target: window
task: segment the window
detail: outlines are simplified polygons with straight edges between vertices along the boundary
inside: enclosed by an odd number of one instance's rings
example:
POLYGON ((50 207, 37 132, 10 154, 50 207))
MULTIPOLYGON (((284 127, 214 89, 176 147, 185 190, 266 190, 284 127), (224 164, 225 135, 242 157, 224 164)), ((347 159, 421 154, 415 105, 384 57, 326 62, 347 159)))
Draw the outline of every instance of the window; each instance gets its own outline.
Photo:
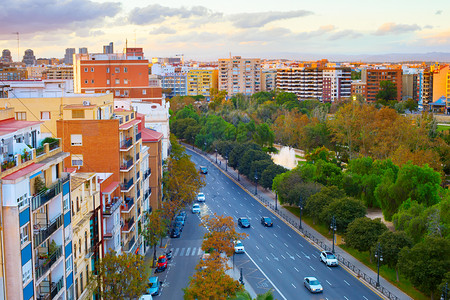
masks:
POLYGON ((71 206, 72 216, 74 216, 75 212, 74 208, 74 204, 72 201, 71 206))
POLYGON ((26 120, 26 112, 16 112, 15 114, 16 120, 26 120))
POLYGON ((110 68, 108 66, 106 69, 106 73, 110 73, 110 68))
POLYGON ((85 254, 88 254, 88 238, 87 231, 85 231, 85 254))
POLYGON ((67 195, 65 195, 63 199, 64 207, 64 211, 65 211, 69 210, 69 206, 70 198, 68 193, 67 195))
POLYGON ((124 73, 127 73, 127 67, 124 67, 124 73))
POLYGON ((92 78, 91 83, 94 84, 94 79, 93 80, 92 78))
POLYGON ((129 96, 129 91, 128 90, 124 90, 124 96, 129 96))
POLYGON ((25 206, 29 205, 29 198, 27 197, 27 193, 24 194, 18 198, 17 197, 18 208, 20 209, 25 206))
MULTIPOLYGON (((79 196, 78 198, 77 196, 76 200, 77 208, 77 212, 81 211, 80 210, 79 196)), ((80 249, 81 251, 81 248, 80 249)))
POLYGON ((94 72, 94 67, 92 67, 91 70, 91 72, 94 72))
POLYGON ((81 271, 80 276, 80 293, 83 293, 83 271, 81 271))
POLYGON ((72 166, 83 166, 83 155, 79 154, 73 154, 72 157, 72 166))
POLYGON ((26 225, 20 228, 20 235, 21 245, 22 245, 29 241, 29 224, 26 225))
POLYGON ((118 67, 115 68, 115 73, 120 73, 120 68, 118 67))
POLYGON ((124 84, 128 84, 128 79, 124 79, 124 84))
POLYGON ((23 284, 27 283, 32 277, 32 268, 31 261, 30 259, 27 263, 22 266, 22 276, 23 284))
POLYGON ((108 78, 106 81, 107 86, 108 85, 110 84, 110 80, 108 78))
POLYGON ((82 146, 82 135, 80 134, 72 134, 71 137, 71 145, 74 146, 82 146))
POLYGON ((89 280, 89 268, 87 264, 86 266, 86 286, 88 284, 89 280))
POLYGON ((76 255, 77 250, 77 246, 75 243, 73 247, 74 247, 74 257, 76 260, 77 254, 76 255))
POLYGON ((88 84, 88 80, 85 80, 84 83, 87 84, 88 84))
POLYGON ((120 84, 120 79, 115 78, 117 79, 115 79, 115 84, 120 84))
POLYGON ((120 96, 120 90, 115 90, 115 96, 120 96))
POLYGON ((50 117, 51 115, 49 111, 44 111, 42 112, 41 113, 41 120, 50 120, 50 117))
POLYGON ((84 72, 88 72, 88 68, 84 68, 84 72))
POLYGON ((83 110, 72 110, 72 118, 84 118, 85 116, 85 111, 83 110))
POLYGON ((75 299, 78 299, 78 279, 75 279, 75 299))
POLYGON ((70 273, 72 270, 72 256, 68 256, 70 257, 66 259, 66 274, 70 273))
POLYGON ((142 92, 143 95, 146 95, 146 89, 143 89, 142 92))

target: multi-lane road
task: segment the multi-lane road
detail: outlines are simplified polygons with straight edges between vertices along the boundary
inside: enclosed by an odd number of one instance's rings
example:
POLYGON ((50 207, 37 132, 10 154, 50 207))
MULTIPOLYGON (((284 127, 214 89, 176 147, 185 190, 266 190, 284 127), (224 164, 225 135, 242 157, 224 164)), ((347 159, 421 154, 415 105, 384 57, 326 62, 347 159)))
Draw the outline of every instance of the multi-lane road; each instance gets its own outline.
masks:
POLYGON ((379 299, 380 297, 341 266, 334 268, 326 267, 319 259, 320 251, 303 238, 292 228, 279 219, 207 160, 191 151, 187 150, 195 164, 207 166, 206 185, 203 190, 206 196, 206 202, 201 204, 201 215, 193 215, 189 212, 181 238, 171 240, 169 247, 173 250, 173 258, 167 270, 159 275, 164 282, 160 299, 183 299, 183 293, 182 289, 188 285, 189 277, 193 275, 201 254, 200 248, 205 230, 200 224, 200 217, 207 214, 216 213, 220 215, 232 216, 235 221, 240 217, 248 217, 251 223, 251 228, 246 229, 238 228, 238 232, 244 232, 249 235, 243 242, 246 254, 236 254, 234 258, 234 267, 241 270, 246 281, 256 293, 260 294, 272 289, 276 299, 379 299), (307 276, 314 276, 320 281, 324 289, 323 293, 312 295, 303 285, 303 278, 307 276), (260 220, 262 216, 268 216, 273 220, 274 226, 270 228, 261 225, 260 220))

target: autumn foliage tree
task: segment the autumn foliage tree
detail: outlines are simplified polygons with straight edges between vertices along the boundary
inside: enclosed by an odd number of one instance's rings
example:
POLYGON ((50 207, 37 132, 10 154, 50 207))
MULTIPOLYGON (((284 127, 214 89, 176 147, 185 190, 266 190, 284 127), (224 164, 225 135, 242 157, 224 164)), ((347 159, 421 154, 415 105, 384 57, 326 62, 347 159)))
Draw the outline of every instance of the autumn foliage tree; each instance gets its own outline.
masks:
POLYGON ((142 233, 146 242, 153 248, 153 267, 156 260, 156 245, 161 239, 167 235, 167 227, 169 222, 164 216, 162 210, 156 210, 146 216, 148 219, 145 227, 142 233))

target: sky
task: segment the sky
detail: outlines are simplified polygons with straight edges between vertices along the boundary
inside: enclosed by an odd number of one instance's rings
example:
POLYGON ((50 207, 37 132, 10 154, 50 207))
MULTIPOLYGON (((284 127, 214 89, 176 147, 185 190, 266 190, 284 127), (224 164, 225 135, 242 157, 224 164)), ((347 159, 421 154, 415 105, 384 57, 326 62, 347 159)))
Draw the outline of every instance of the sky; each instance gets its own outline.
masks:
POLYGON ((361 0, 224 0, 169 0, 161 1, 139 0, 14 0, 3 6, 0 12, 0 49, 10 49, 15 62, 20 53, 20 61, 26 49, 33 49, 37 58, 63 57, 66 48, 87 47, 90 53, 102 52, 103 46, 113 41, 116 52, 122 52, 127 40, 129 47, 142 47, 146 57, 170 57, 182 53, 186 59, 210 60, 237 55, 246 57, 300 59, 312 54, 326 58, 331 55, 350 55, 400 53, 450 52, 450 0, 379 0, 375 1, 361 0), (18 52, 16 31, 20 33, 20 44, 18 52))

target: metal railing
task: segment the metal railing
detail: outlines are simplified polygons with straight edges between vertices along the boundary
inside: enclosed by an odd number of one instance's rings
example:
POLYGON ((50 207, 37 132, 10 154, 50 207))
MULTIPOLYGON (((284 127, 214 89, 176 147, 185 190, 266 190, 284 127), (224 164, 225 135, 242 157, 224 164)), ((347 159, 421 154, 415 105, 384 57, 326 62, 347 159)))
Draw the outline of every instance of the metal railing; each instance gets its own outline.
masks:
POLYGON ((53 198, 62 191, 62 185, 60 181, 58 181, 58 182, 47 189, 47 190, 40 193, 32 198, 32 210, 35 210, 46 203, 53 198))
POLYGON ((132 217, 132 218, 124 222, 124 225, 122 227, 122 231, 126 232, 131 231, 129 230, 133 227, 134 223, 134 217, 132 217))
POLYGON ((120 143, 120 148, 122 149, 126 149, 132 146, 133 142, 132 144, 132 138, 127 138, 123 140, 120 143))
POLYGON ((120 167, 121 170, 126 170, 130 169, 133 165, 133 158, 128 159, 130 160, 125 161, 125 163, 123 163, 120 167))
POLYGON ((144 200, 146 200, 151 194, 151 187, 147 189, 144 193, 144 200))
POLYGON ((134 180, 133 182, 133 178, 129 179, 128 181, 126 181, 122 184, 121 185, 121 190, 126 191, 130 189, 133 184, 134 180))
POLYGON ((49 143, 49 151, 51 151, 55 149, 59 148, 60 140, 56 140, 58 141, 55 141, 51 143, 49 143))
POLYGON ((47 258, 45 262, 41 264, 37 263, 36 267, 35 268, 36 274, 36 278, 39 278, 48 271, 57 260, 61 257, 62 253, 62 246, 59 246, 54 253, 53 253, 47 258))
POLYGON ((135 154, 137 155, 134 157, 136 157, 136 161, 138 161, 140 157, 140 153, 139 152, 135 154))
POLYGON ((151 169, 150 168, 146 170, 143 175, 144 179, 143 177, 144 180, 148 178, 151 174, 151 169))
MULTIPOLYGON (((250 193, 271 209, 272 212, 301 232, 305 238, 313 242, 322 249, 326 251, 332 251, 331 247, 326 244, 321 240, 305 229, 299 229, 299 221, 293 219, 287 214, 275 209, 275 205, 267 199, 259 194, 254 195, 255 186, 253 182, 240 179, 239 183, 250 193)), ((383 286, 376 286, 377 281, 368 275, 366 274, 340 254, 336 254, 336 256, 340 262, 357 275, 357 276, 365 281, 389 299, 394 300, 399 300, 399 298, 383 286)), ((204 152, 185 143, 180 143, 190 150, 204 156, 213 164, 220 168, 236 181, 238 180, 238 176, 232 172, 226 170, 227 169, 224 164, 220 165, 215 163, 215 156, 212 156, 204 152)), ((243 178, 244 174, 239 176, 243 178)))
POLYGON ((127 197, 125 201, 124 203, 123 201, 122 207, 122 211, 128 211, 133 207, 134 203, 134 198, 132 197, 127 197))
POLYGON ((41 244, 49 237, 61 227, 63 222, 63 215, 61 214, 52 220, 47 224, 46 225, 44 229, 37 229, 38 231, 34 233, 33 237, 34 241, 34 247, 38 247, 41 244))
POLYGON ((141 133, 140 131, 137 135, 136 133, 136 138, 135 136, 136 142, 140 140, 141 138, 141 133))
POLYGON ((108 216, 115 212, 116 210, 116 209, 120 207, 123 201, 123 199, 121 198, 113 198, 113 199, 112 203, 106 204, 104 210, 103 215, 107 215, 108 216))
POLYGON ((55 283, 57 284, 52 283, 51 288, 51 299, 52 299, 57 296, 59 292, 64 286, 64 278, 63 276, 55 283))

